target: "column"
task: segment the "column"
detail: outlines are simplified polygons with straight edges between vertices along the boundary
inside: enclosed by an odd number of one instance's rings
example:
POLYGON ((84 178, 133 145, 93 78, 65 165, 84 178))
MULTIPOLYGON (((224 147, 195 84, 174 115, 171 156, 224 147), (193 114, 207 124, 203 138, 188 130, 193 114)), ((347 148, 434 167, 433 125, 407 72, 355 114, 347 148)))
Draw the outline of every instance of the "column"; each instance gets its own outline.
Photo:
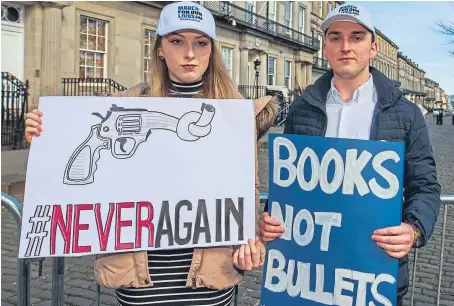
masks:
POLYGON ((295 62, 295 77, 296 83, 294 87, 296 88, 300 87, 302 89, 306 88, 305 87, 305 81, 306 73, 304 69, 305 68, 304 63, 297 61, 299 62, 295 62))
POLYGON ((308 63, 305 64, 306 68, 306 82, 305 87, 307 87, 312 84, 312 64, 308 63))
POLYGON ((44 7, 43 12, 42 61, 41 92, 41 96, 60 95, 61 93, 61 50, 62 30, 61 32, 62 24, 62 6, 54 5, 47 3, 42 3, 43 7, 44 7))
POLYGON ((248 60, 249 52, 247 48, 243 49, 240 49, 240 68, 239 85, 248 85, 248 60))
MULTIPOLYGON (((267 57, 267 53, 263 52, 260 52, 259 55, 259 59, 261 62, 259 74, 259 85, 267 85, 267 62, 268 58, 267 57)), ((277 74, 276 77, 277 79, 277 74)))

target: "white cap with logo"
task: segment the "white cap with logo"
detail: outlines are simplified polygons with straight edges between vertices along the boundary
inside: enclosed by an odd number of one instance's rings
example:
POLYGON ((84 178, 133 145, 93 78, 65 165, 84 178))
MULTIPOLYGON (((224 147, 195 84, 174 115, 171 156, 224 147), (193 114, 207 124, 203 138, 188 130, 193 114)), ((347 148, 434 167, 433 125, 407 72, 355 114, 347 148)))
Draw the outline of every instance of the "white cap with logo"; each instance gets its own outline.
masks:
POLYGON ((181 30, 195 30, 204 33, 216 41, 216 28, 214 19, 211 13, 205 8, 193 2, 177 2, 165 6, 162 11, 159 20, 157 30, 157 35, 164 36, 170 33, 181 30))
POLYGON ((372 17, 370 13, 363 7, 359 5, 353 4, 344 4, 329 12, 326 18, 321 25, 321 30, 325 33, 326 31, 332 23, 343 21, 351 22, 360 24, 366 28, 370 31, 375 35, 375 29, 372 22, 372 17))

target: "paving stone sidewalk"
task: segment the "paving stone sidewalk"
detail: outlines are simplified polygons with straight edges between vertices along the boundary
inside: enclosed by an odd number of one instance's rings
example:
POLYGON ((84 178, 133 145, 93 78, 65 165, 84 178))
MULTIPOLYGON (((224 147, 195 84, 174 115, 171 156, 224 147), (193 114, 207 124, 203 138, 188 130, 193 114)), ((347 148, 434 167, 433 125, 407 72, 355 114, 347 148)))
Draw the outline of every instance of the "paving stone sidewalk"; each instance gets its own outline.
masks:
MULTIPOLYGON (((415 298, 415 305, 436 305, 436 292, 438 281, 438 274, 443 214, 440 215, 433 237, 428 245, 420 251, 417 267, 415 298)), ((18 240, 15 221, 3 207, 1 213, 1 262, 2 272, 1 305, 15 305, 17 289, 17 277, 16 273, 18 240)), ((65 270, 65 305, 95 305, 95 285, 92 272, 93 262, 93 256, 66 259, 65 270)), ((438 174, 443 194, 454 194, 454 126, 448 124, 448 119, 443 126, 436 126, 432 120, 427 120, 430 132, 437 163, 438 174)), ((440 305, 454 305, 454 207, 451 207, 447 216, 446 236, 444 256, 440 305)), ((31 304, 36 305, 51 305, 51 281, 52 263, 51 259, 45 259, 43 267, 43 276, 38 278, 38 264, 31 264, 31 304)), ((262 271, 247 272, 239 288, 239 306, 250 305, 258 305, 262 280, 262 271)), ((266 149, 260 149, 259 156, 261 191, 267 193, 268 171, 267 163, 268 155, 266 149)), ((117 305, 113 290, 102 289, 101 305, 117 305)), ((408 299, 404 305, 409 305, 408 299)))

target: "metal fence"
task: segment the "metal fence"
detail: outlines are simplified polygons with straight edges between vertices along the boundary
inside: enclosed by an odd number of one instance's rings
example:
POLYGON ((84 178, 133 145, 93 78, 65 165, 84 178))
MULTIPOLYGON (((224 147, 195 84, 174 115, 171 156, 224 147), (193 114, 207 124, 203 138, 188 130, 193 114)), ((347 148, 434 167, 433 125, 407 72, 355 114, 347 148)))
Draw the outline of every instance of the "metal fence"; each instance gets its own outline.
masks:
MULTIPOLYGON (((17 306, 30 306, 30 260, 24 259, 19 259, 17 267, 18 271, 18 278, 17 283, 18 287, 17 300, 17 306)), ((60 257, 54 257, 52 267, 52 306, 64 306, 64 258, 60 257)), ((443 212, 441 247, 438 272, 438 283, 437 290, 436 305, 447 305, 440 303, 443 264, 446 236, 446 229, 448 206, 454 206, 454 195, 442 195, 441 200, 443 212)), ((16 223, 20 239, 22 209, 22 205, 15 199, 2 191, 1 196, 1 203, 9 212, 14 218, 16 223)), ((413 270, 410 276, 411 285, 410 296, 410 305, 415 305, 415 279, 417 275, 416 266, 418 262, 418 249, 414 249, 413 270)), ((100 306, 100 298, 101 294, 99 284, 96 287, 96 305, 100 306)), ((268 198, 268 194, 264 193, 260 195, 260 201, 263 205, 268 198)), ((235 298, 234 305, 237 305, 238 287, 235 287, 235 298)), ((450 237, 450 241, 454 237, 450 237)), ((42 261, 44 259, 37 259, 42 261)))
POLYGON ((288 40, 316 51, 320 50, 320 42, 318 39, 293 29, 290 27, 276 22, 263 16, 231 3, 228 1, 203 1, 202 5, 208 9, 214 15, 231 21, 235 20, 238 25, 241 25, 261 31, 276 38, 288 40))
POLYGON ((24 83, 22 82, 13 75, 7 72, 1 72, 2 83, 1 84, 1 97, 2 101, 1 116, 1 145, 13 149, 21 149, 27 147, 24 138, 24 131, 25 127, 24 120, 24 116, 28 109, 29 82, 28 80, 24 83))
POLYGON ((64 96, 91 96, 108 95, 114 93, 123 91, 128 89, 110 78, 88 78, 84 79, 76 78, 62 78, 62 92, 64 96))
POLYGON ((329 65, 327 60, 323 58, 314 57, 313 60, 313 65, 318 68, 328 70, 330 69, 329 65))
POLYGON ((262 85, 257 86, 253 85, 239 85, 238 88, 239 93, 246 99, 255 99, 263 97, 267 95, 267 90, 266 86, 262 85))

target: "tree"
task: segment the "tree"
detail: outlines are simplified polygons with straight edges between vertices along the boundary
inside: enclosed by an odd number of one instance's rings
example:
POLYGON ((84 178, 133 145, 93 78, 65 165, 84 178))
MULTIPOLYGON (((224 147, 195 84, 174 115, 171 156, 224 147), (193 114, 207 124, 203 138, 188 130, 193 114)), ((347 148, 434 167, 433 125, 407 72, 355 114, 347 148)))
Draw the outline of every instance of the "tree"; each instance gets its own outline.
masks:
MULTIPOLYGON (((445 23, 441 21, 437 22, 438 31, 443 34, 449 36, 452 40, 449 41, 450 44, 454 44, 454 23, 450 22, 449 23, 445 23)), ((454 50, 452 51, 449 52, 449 53, 454 56, 454 50)))

